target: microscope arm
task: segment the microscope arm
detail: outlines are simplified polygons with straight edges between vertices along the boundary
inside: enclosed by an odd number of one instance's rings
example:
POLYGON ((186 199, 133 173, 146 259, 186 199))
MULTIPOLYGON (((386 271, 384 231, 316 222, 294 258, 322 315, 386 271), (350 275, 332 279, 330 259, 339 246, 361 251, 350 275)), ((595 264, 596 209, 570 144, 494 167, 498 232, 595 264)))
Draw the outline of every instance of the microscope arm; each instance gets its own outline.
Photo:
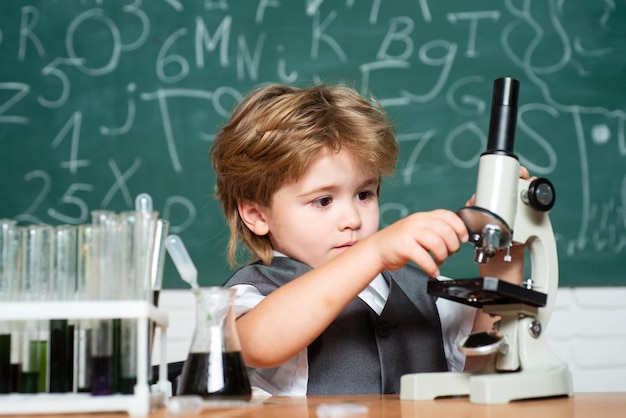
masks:
POLYGON ((523 244, 527 247, 530 255, 532 288, 548 295, 546 305, 538 310, 537 319, 545 328, 552 313, 558 287, 559 272, 556 242, 549 217, 548 212, 534 209, 523 197, 529 189, 530 181, 519 179, 519 192, 517 211, 517 215, 515 219, 513 243, 523 244))

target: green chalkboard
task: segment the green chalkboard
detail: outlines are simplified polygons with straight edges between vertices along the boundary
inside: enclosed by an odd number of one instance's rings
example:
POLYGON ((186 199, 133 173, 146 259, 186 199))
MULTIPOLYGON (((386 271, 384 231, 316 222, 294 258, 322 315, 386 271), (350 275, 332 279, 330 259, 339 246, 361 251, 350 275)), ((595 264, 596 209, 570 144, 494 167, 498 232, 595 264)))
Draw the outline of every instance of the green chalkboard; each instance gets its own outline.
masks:
MULTIPOLYGON (((493 79, 511 75, 521 82, 515 152, 533 175, 546 176, 556 185, 557 204, 550 214, 558 244, 561 286, 626 285, 626 112, 626 3, 576 0, 516 1, 247 0, 79 1, 74 0, 0 1, 0 217, 53 224, 90 222, 90 210, 104 208, 119 211, 133 208, 136 195, 149 192, 160 215, 171 222, 171 231, 181 235, 198 267, 201 284, 220 284, 231 272, 224 257, 228 233, 213 195, 214 178, 207 155, 214 135, 241 97, 254 87, 273 81, 305 86, 317 82, 342 82, 377 97, 393 117, 402 149, 396 176, 384 182, 381 206, 383 226, 412 211, 461 207, 475 188, 478 156, 485 149, 493 79)), ((476 274, 470 247, 446 263, 442 272, 453 277, 467 277, 476 274)), ((164 285, 169 288, 185 287, 168 260, 164 285)))

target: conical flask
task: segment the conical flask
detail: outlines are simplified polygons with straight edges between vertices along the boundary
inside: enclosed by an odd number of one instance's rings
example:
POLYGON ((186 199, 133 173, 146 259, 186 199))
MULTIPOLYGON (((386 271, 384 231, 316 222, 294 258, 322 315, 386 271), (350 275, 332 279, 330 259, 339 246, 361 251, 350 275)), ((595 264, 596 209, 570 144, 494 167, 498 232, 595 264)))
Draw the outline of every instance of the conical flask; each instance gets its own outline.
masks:
POLYGON ((190 350, 182 371, 177 391, 177 395, 199 395, 206 399, 233 399, 248 400, 251 396, 251 390, 248 375, 242 358, 240 344, 235 326, 234 305, 235 290, 221 287, 209 287, 196 290, 196 323, 190 350))

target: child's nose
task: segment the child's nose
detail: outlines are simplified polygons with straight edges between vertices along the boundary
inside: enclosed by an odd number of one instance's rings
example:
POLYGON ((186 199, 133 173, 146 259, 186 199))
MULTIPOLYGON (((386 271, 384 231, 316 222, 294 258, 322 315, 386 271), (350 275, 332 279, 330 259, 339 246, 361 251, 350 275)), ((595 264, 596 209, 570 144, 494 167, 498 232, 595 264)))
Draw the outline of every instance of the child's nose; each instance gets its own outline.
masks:
POLYGON ((345 209, 342 213, 342 216, 340 224, 340 229, 357 229, 361 227, 362 221, 360 212, 355 204, 348 204, 345 209))

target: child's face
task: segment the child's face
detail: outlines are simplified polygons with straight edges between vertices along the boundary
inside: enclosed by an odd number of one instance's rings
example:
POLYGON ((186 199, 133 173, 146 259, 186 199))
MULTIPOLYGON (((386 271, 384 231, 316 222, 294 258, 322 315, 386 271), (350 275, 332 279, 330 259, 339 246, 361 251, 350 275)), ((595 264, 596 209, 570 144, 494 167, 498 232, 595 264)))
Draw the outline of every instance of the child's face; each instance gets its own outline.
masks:
POLYGON ((269 236, 274 249, 313 267, 317 267, 361 240, 376 232, 379 225, 379 216, 378 195, 379 177, 372 175, 371 171, 356 162, 348 151, 335 152, 324 150, 313 162, 303 177, 296 182, 283 185, 273 195, 270 207, 263 210, 269 229, 269 236))

